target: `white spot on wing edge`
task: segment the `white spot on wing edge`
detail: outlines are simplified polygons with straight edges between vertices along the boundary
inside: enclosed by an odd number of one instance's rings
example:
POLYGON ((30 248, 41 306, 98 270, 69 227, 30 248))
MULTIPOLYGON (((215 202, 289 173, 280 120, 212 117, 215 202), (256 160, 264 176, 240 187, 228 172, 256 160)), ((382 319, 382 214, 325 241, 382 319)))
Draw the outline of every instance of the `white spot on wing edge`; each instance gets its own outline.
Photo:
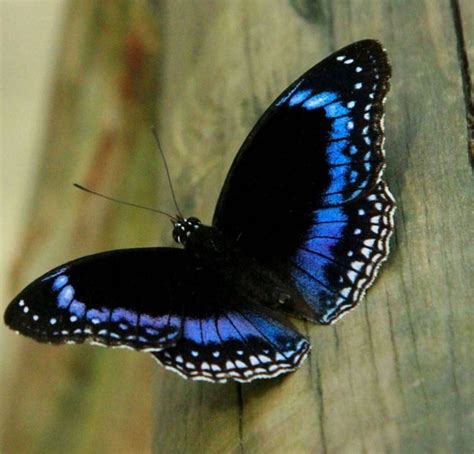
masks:
MULTIPOLYGON (((242 371, 243 375, 234 369, 230 371, 222 372, 216 374, 195 370, 190 371, 182 369, 181 370, 172 365, 166 363, 156 355, 152 355, 156 362, 165 368, 179 375, 183 378, 199 381, 205 381, 213 383, 226 383, 228 379, 234 380, 240 383, 249 383, 258 379, 265 379, 274 378, 280 375, 295 371, 304 363, 310 351, 311 347, 308 341, 303 338, 299 345, 301 349, 295 356, 292 364, 287 363, 273 364, 266 369, 258 367, 253 370, 249 369, 242 371)), ((216 366, 216 370, 221 370, 216 364, 211 366, 216 366)))
MULTIPOLYGON (((372 263, 365 267, 364 272, 370 276, 366 279, 359 279, 357 284, 360 289, 354 292, 352 304, 346 309, 338 313, 334 318, 329 321, 329 324, 333 324, 342 318, 347 314, 353 310, 364 297, 368 288, 370 288, 377 276, 381 266, 388 258, 390 251, 390 239, 394 230, 394 217, 396 209, 395 200, 389 189, 387 184, 381 179, 379 183, 380 187, 378 194, 371 194, 365 199, 368 201, 373 201, 381 199, 384 200, 388 208, 387 213, 388 216, 386 234, 382 239, 383 241, 383 254, 378 254, 380 260, 376 263, 372 263)), ((364 245, 371 247, 375 244, 375 239, 369 239, 364 241, 364 245)))

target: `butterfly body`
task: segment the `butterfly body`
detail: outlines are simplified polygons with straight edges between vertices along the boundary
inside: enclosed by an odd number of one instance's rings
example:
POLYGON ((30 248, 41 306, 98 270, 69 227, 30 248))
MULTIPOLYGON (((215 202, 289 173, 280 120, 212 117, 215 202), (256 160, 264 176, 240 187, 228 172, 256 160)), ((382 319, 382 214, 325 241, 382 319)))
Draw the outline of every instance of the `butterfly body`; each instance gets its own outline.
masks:
POLYGON ((347 46, 313 67, 287 88, 272 104, 257 123, 240 149, 223 186, 211 226, 204 225, 197 218, 177 216, 173 226, 173 237, 183 248, 148 248, 111 251, 80 258, 52 270, 29 285, 11 302, 5 313, 5 322, 11 328, 40 342, 59 343, 80 343, 87 340, 104 345, 151 352, 159 363, 187 378, 220 382, 231 379, 241 382, 273 377, 300 367, 310 348, 309 341, 276 311, 323 324, 331 324, 356 306, 374 280, 381 265, 388 255, 395 203, 382 176, 385 164, 383 145, 383 103, 389 86, 390 68, 385 52, 377 41, 365 40, 347 46))
MULTIPOLYGON (((281 307, 292 298, 298 297, 298 293, 285 273, 277 271, 276 266, 270 267, 261 264, 253 257, 245 253, 238 245, 238 241, 228 240, 225 235, 220 232, 214 227, 203 225, 197 218, 190 218, 192 221, 180 219, 175 224, 173 236, 177 242, 183 244, 186 252, 193 257, 196 263, 194 272, 198 275, 201 271, 212 272, 212 279, 227 287, 229 292, 240 296, 243 300, 272 307, 281 307), (190 227, 184 235, 183 224, 190 227)), ((203 280, 202 276, 197 280, 203 280)))

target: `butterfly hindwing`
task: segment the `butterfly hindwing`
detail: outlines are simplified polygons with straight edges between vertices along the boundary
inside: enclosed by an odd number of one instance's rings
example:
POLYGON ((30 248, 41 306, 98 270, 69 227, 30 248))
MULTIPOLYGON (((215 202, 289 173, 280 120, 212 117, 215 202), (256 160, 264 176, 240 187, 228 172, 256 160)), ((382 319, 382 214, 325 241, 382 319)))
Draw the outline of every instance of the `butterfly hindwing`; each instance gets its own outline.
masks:
POLYGON ((224 382, 230 379, 241 382, 249 382, 257 378, 268 378, 292 371, 299 367, 304 360, 309 350, 309 342, 286 323, 282 323, 267 313, 264 308, 252 308, 241 306, 230 307, 226 310, 219 309, 205 318, 185 318, 182 337, 176 345, 163 351, 154 353, 156 359, 167 368, 174 371, 187 378, 217 382, 224 382))
POLYGON ((60 343, 80 343, 88 340, 109 346, 129 347, 139 350, 158 350, 175 343, 181 333, 181 310, 179 276, 189 270, 190 265, 185 251, 172 248, 142 248, 111 251, 82 258, 58 267, 33 282, 18 295, 9 306, 5 314, 5 322, 9 327, 41 342, 60 343))

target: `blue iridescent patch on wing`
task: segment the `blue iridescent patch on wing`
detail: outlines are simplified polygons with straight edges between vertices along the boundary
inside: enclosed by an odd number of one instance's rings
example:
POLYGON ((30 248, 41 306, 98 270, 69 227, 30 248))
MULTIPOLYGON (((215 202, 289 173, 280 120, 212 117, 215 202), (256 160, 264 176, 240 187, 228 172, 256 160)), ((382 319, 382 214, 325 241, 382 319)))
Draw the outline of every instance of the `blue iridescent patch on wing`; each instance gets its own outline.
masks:
POLYGON ((325 112, 328 118, 335 118, 343 116, 348 116, 346 115, 350 114, 350 110, 346 107, 345 107, 343 102, 333 102, 325 107, 325 112))
POLYGON ((73 300, 75 292, 74 287, 71 285, 66 285, 60 289, 57 299, 58 307, 63 309, 69 307, 69 306, 73 300))
POLYGON ((335 118, 332 122, 332 130, 330 136, 330 141, 341 139, 348 138, 350 135, 353 128, 353 121, 349 117, 345 116, 343 117, 335 118))
POLYGON ((306 90, 297 91, 293 96, 292 95, 288 102, 289 106, 294 106, 300 104, 304 101, 310 96, 311 96, 311 90, 308 89, 306 90))
POLYGON ((348 155, 346 151, 350 144, 350 141, 346 140, 339 140, 341 141, 336 141, 329 143, 327 150, 327 161, 330 166, 336 166, 344 164, 350 165, 352 163, 352 159, 348 155))
POLYGON ((52 288, 54 291, 58 291, 62 289, 68 282, 69 280, 68 276, 64 274, 59 274, 55 279, 53 283, 52 288))
POLYGON ((73 300, 69 306, 69 313, 79 318, 84 317, 87 308, 85 304, 80 302, 76 300, 73 300))
POLYGON ((322 92, 312 96, 303 103, 302 107, 308 110, 312 110, 327 106, 334 102, 337 98, 337 94, 333 92, 322 92))

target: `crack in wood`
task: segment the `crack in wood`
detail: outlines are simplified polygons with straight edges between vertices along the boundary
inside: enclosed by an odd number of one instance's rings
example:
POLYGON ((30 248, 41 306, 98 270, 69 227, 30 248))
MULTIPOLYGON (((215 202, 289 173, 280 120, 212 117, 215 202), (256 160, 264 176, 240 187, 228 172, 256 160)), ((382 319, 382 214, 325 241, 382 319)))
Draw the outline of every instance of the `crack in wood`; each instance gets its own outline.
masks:
MULTIPOLYGON (((321 440, 321 452, 325 454, 328 451, 327 448, 325 429, 325 423, 324 425, 325 417, 324 398, 323 393, 319 362, 316 357, 315 363, 316 363, 315 371, 316 369, 316 389, 319 395, 318 404, 319 408, 318 410, 319 428, 321 440)), ((311 355, 310 354, 309 358, 311 370, 313 370, 311 355)))
MULTIPOLYGON (((308 366, 311 384, 316 384, 316 389, 319 396, 317 400, 318 406, 317 413, 317 417, 319 424, 319 430, 321 441, 321 453, 326 454, 327 450, 325 422, 325 415, 324 400, 322 382, 320 371, 320 366, 316 352, 314 352, 314 362, 312 354, 308 355, 308 366), (313 371, 317 371, 314 375, 313 371)), ((312 340, 310 336, 310 330, 308 326, 309 321, 304 320, 305 334, 312 344, 312 340)))
POLYGON ((458 0, 451 0, 451 7, 453 18, 454 28, 456 36, 458 57, 460 65, 461 76, 466 114, 468 153, 471 166, 474 170, 474 104, 472 96, 472 82, 470 74, 469 61, 466 48, 466 43, 463 29, 460 9, 458 0))
POLYGON ((243 404, 242 385, 239 383, 236 384, 237 389, 238 407, 238 424, 239 436, 239 440, 240 454, 244 454, 243 441, 243 404))

